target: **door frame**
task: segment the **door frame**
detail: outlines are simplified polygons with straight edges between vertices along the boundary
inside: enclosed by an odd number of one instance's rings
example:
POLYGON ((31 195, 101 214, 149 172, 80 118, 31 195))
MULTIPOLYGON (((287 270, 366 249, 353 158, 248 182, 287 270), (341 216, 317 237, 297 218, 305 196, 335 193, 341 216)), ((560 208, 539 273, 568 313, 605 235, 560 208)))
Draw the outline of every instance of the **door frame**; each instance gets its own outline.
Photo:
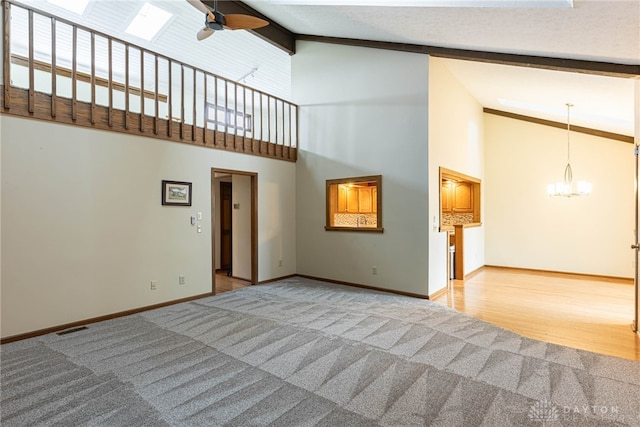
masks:
POLYGON ((640 337, 640 262, 639 255, 640 243, 639 239, 640 217, 640 198, 639 194, 640 168, 639 158, 640 152, 640 80, 636 79, 634 86, 635 115, 634 122, 634 146, 635 168, 634 184, 635 202, 634 242, 631 247, 634 251, 634 318, 632 324, 632 330, 640 337))
POLYGON ((216 205, 215 204, 215 197, 216 191, 220 191, 216 187, 215 177, 216 173, 235 175, 241 175, 250 177, 251 205, 251 216, 250 220, 251 224, 250 236, 251 254, 250 266, 251 270, 251 285, 258 284, 258 226, 257 222, 258 218, 258 174, 254 172, 217 168, 211 168, 211 229, 212 265, 211 263, 212 281, 212 293, 215 293, 215 256, 216 252, 215 235, 216 231, 215 214, 216 205))

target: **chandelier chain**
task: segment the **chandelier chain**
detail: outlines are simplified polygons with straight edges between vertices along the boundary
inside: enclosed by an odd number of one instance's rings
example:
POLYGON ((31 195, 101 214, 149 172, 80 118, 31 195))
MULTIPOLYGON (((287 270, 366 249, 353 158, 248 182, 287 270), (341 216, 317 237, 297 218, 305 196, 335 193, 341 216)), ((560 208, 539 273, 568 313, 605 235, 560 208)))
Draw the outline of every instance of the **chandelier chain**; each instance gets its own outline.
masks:
POLYGON ((567 162, 570 163, 570 133, 571 129, 570 120, 570 108, 574 105, 570 103, 567 103, 567 155, 567 162))

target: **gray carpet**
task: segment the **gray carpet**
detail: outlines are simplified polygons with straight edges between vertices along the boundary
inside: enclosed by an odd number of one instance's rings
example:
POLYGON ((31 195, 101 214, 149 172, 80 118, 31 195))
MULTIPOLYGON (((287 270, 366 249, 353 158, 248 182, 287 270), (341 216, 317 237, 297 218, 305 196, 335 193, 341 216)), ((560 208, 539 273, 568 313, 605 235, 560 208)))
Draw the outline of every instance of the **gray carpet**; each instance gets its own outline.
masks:
POLYGON ((1 349, 1 426, 256 426, 400 426, 423 425, 446 426, 640 426, 640 363, 528 339, 428 301, 294 278, 90 325, 88 329, 61 336, 53 334, 4 345, 1 349))

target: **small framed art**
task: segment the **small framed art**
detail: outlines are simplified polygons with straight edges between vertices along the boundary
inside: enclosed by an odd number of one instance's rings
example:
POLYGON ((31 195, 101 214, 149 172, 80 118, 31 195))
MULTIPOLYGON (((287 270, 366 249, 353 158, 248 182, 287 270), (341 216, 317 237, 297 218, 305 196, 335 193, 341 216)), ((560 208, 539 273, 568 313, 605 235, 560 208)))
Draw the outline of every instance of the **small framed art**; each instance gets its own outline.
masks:
POLYGON ((162 183, 162 205, 181 206, 191 206, 192 202, 191 197, 192 183, 175 181, 163 180, 162 183))

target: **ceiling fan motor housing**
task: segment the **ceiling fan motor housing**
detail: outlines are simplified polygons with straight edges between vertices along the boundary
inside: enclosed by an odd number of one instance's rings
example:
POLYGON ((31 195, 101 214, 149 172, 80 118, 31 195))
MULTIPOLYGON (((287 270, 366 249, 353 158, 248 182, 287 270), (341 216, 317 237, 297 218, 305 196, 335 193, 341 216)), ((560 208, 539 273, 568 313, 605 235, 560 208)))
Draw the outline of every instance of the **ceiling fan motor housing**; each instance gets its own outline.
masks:
POLYGON ((226 21, 224 16, 223 14, 215 10, 211 12, 215 16, 215 21, 209 21, 209 15, 206 15, 205 22, 205 26, 213 30, 223 30, 224 25, 226 25, 226 21))

